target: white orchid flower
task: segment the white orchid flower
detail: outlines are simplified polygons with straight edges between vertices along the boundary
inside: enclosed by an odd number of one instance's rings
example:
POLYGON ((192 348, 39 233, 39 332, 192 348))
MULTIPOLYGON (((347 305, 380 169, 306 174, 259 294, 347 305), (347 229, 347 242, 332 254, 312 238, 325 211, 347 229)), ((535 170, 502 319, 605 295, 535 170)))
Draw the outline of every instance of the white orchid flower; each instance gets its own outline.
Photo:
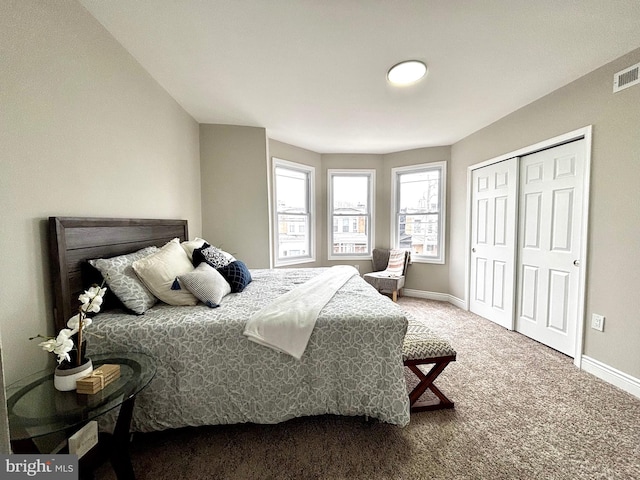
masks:
POLYGON ((63 329, 61 331, 56 339, 56 346, 53 351, 58 357, 58 363, 62 363, 63 360, 71 361, 69 353, 75 346, 71 336, 77 332, 69 329, 63 329))
POLYGON ((76 332, 77 334, 77 329, 72 329, 66 328, 68 329, 63 329, 60 331, 56 340, 59 342, 61 342, 67 339, 70 339, 76 332))
POLYGON ((58 364, 60 364, 64 361, 70 362, 71 360, 71 358, 68 351, 66 352, 58 353, 58 364))
MULTIPOLYGON (((79 330, 80 316, 80 314, 76 314, 75 316, 71 317, 67 323, 67 326, 76 332, 79 330)), ((87 317, 82 318, 83 329, 92 324, 92 319, 87 317)))
POLYGON ((86 310, 84 311, 90 312, 97 313, 100 311, 100 307, 103 301, 102 297, 95 297, 88 305, 86 310))
POLYGON ((92 297, 90 296, 89 292, 85 290, 85 292, 79 295, 78 299, 81 303, 83 305, 87 304, 91 301, 92 297))
POLYGON ((77 330, 79 329, 80 318, 80 314, 76 314, 68 320, 67 325, 69 328, 77 330))
POLYGON ((53 352, 57 345, 56 339, 50 339, 39 343, 38 346, 42 348, 44 350, 49 352, 53 352))
POLYGON ((93 299, 102 298, 106 292, 107 288, 101 288, 98 286, 92 286, 82 294, 79 296, 79 300, 84 304, 89 302, 93 299))
POLYGON ((106 288, 101 288, 97 286, 93 286, 87 290, 82 294, 78 298, 82 304, 80 308, 84 312, 92 312, 96 313, 100 311, 100 307, 103 301, 103 297, 106 291, 106 288))
MULTIPOLYGON (((82 342, 82 332, 80 332, 80 324, 83 331, 85 327, 92 325, 92 320, 85 315, 89 312, 98 313, 103 302, 103 297, 108 289, 95 285, 82 293, 78 298, 81 303, 79 312, 68 320, 67 325, 68 328, 62 329, 55 338, 49 338, 38 335, 29 339, 40 338, 46 338, 46 340, 38 344, 43 350, 55 353, 58 357, 59 364, 66 360, 71 363, 69 352, 75 348, 73 337, 78 334, 78 341, 82 342)), ((78 357, 77 362, 81 361, 80 356, 81 352, 78 348, 78 357)))
POLYGON ((69 352, 74 348, 74 344, 70 337, 75 333, 70 329, 63 329, 56 338, 49 339, 43 342, 38 345, 46 351, 55 353, 58 357, 58 363, 60 363, 64 360, 70 361, 69 352))
POLYGON ((74 345, 73 341, 69 338, 65 338, 54 350, 54 353, 58 355, 58 363, 62 363, 63 360, 71 361, 70 360, 69 352, 73 349, 74 345))

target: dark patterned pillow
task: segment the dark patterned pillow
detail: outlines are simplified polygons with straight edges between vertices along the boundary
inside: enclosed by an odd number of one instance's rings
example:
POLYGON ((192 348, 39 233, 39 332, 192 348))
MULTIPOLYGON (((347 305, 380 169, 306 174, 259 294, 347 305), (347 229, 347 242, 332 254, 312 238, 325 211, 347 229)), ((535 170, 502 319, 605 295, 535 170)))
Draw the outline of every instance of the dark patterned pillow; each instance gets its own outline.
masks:
POLYGON ((217 269, 231 286, 231 292, 234 293, 242 292, 247 285, 252 281, 252 278, 248 268, 246 266, 242 261, 236 260, 223 267, 217 269))
POLYGON ((231 255, 207 243, 205 243, 202 247, 194 250, 193 253, 193 264, 196 268, 200 263, 205 262, 214 268, 220 268, 226 266, 234 260, 235 260, 231 255))

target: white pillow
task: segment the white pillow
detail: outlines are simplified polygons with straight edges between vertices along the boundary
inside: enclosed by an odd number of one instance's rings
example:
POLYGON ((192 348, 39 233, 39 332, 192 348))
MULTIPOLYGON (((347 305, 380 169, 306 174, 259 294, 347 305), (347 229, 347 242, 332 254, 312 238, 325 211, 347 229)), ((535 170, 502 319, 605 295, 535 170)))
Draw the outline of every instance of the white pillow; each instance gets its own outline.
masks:
POLYGON ((190 261, 194 260, 193 259, 193 252, 194 250, 202 247, 206 242, 204 239, 197 237, 195 239, 187 241, 182 242, 181 245, 187 254, 190 261))
POLYGON ((196 305, 199 300, 187 290, 183 289, 172 290, 176 277, 191 272, 194 268, 185 251, 181 246, 178 237, 166 244, 156 253, 134 262, 132 266, 135 272, 149 290, 160 300, 170 305, 196 305))
POLYGON ((183 286, 204 303, 208 306, 213 308, 218 307, 222 299, 231 292, 231 286, 223 276, 214 268, 203 261, 193 272, 178 276, 178 280, 181 286, 183 286))

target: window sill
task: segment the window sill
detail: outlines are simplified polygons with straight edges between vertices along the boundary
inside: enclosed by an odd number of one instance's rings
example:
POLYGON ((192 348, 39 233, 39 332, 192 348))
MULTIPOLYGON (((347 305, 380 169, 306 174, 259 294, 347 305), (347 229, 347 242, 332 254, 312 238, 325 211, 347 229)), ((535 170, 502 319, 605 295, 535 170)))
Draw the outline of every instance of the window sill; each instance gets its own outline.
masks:
POLYGON ((411 263, 434 264, 444 265, 446 263, 444 259, 439 259, 424 257, 420 257, 412 255, 411 259, 411 263))
POLYGON ((303 258, 299 258, 288 260, 284 260, 275 261, 274 264, 274 268, 281 267, 310 263, 314 263, 316 260, 315 258, 307 257, 303 258))
POLYGON ((372 259, 371 253, 367 255, 359 256, 353 255, 335 256, 335 255, 327 257, 329 261, 341 261, 345 260, 352 261, 371 261, 372 259))

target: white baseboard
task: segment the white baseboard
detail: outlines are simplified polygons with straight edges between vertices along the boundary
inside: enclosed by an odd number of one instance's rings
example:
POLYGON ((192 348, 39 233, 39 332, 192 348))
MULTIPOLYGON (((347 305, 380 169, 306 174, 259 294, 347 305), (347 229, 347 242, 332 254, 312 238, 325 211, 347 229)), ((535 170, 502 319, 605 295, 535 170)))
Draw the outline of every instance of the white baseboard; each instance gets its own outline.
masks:
POLYGON ((452 295, 449 295, 449 302, 455 306, 459 308, 464 310, 468 310, 468 308, 467 304, 464 300, 459 298, 452 295))
POLYGON ((640 398, 640 379, 631 376, 599 361, 583 355, 581 359, 581 368, 585 371, 621 389, 626 391, 639 398, 640 398))
POLYGON ((463 300, 449 294, 411 289, 407 289, 403 289, 403 293, 405 296, 440 301, 444 301, 452 304, 457 307, 462 309, 466 309, 466 304, 463 300))

